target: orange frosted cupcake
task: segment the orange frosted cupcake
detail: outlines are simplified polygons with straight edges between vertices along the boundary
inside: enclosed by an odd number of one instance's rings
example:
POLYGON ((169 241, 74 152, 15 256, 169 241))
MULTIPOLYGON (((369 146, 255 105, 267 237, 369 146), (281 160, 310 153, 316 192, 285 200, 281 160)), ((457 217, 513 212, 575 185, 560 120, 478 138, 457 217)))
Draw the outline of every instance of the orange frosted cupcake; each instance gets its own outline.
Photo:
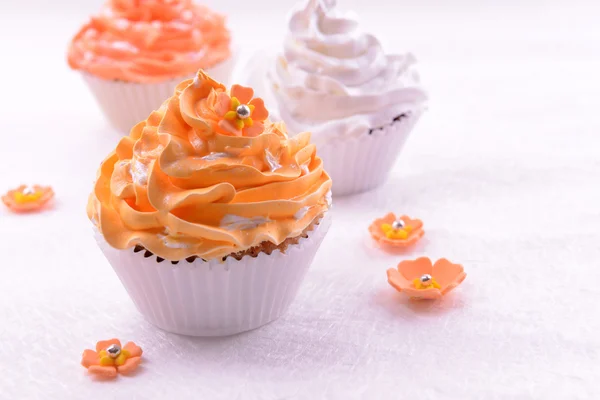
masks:
POLYGON ((139 310, 150 322, 166 330, 183 334, 205 336, 233 334, 261 326, 279 317, 291 303, 308 268, 328 229, 331 181, 307 132, 288 139, 284 125, 271 123, 262 100, 253 97, 253 89, 235 85, 229 90, 200 71, 194 80, 187 80, 177 86, 174 94, 144 121, 136 125, 101 165, 95 187, 88 204, 88 216, 96 227, 98 243, 139 310))
POLYGON ((101 108, 113 126, 125 134, 132 126, 146 118, 150 112, 158 108, 164 99, 171 95, 174 88, 181 80, 193 76, 200 67, 218 79, 227 83, 233 66, 230 35, 223 16, 189 0, 109 0, 99 14, 91 18, 72 39, 68 52, 68 62, 71 68, 80 71, 96 98, 101 108))

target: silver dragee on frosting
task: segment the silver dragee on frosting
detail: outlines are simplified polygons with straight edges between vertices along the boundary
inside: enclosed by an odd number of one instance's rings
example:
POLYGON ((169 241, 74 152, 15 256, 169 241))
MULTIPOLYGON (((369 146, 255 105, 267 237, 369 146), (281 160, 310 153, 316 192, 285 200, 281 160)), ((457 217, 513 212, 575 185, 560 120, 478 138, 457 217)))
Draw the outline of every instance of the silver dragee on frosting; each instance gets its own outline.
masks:
POLYGON ((275 67, 268 75, 271 87, 278 103, 279 117, 286 123, 292 134, 311 130, 313 140, 317 145, 326 143, 338 138, 367 134, 369 129, 391 124, 394 118, 408 111, 420 109, 427 96, 420 86, 418 76, 412 67, 416 60, 411 54, 401 55, 386 55, 379 41, 372 35, 361 32, 354 13, 341 13, 335 7, 335 0, 310 0, 302 3, 302 7, 293 11, 289 21, 289 31, 284 44, 284 53, 277 58, 275 67))

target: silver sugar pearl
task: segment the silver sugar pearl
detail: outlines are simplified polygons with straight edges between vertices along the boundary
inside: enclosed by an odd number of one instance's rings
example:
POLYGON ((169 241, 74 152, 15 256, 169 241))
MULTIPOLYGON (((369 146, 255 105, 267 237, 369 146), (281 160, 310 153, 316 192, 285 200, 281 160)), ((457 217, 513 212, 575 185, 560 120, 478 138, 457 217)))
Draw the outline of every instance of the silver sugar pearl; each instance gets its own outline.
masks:
POLYGON ((432 276, 429 274, 423 274, 420 278, 420 282, 425 285, 427 285, 431 284, 432 280, 432 276))
POLYGON ((236 108, 236 111, 238 118, 243 119, 250 117, 251 111, 249 106, 244 104, 240 105, 236 108))
POLYGON ((35 194, 35 189, 29 186, 27 186, 22 192, 23 195, 31 195, 35 194))
POLYGON ((121 351, 121 347, 115 344, 111 344, 106 350, 107 354, 112 358, 116 358, 120 355, 121 351))
POLYGON ((405 226, 405 224, 403 220, 399 219, 392 222, 392 228, 396 230, 403 229, 405 226))

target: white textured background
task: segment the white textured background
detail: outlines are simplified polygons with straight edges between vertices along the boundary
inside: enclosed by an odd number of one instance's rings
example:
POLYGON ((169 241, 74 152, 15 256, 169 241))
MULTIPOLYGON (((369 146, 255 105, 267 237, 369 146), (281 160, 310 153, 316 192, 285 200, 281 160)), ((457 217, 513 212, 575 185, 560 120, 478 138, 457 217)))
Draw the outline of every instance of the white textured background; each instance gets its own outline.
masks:
MULTIPOLYGON (((0 399, 109 399, 116 398, 229 399, 382 398, 413 399, 600 399, 600 132, 600 52, 599 7, 593 1, 403 1, 392 7, 389 0, 346 1, 362 14, 364 26, 382 37, 389 50, 413 49, 420 61, 420 70, 431 95, 430 108, 409 141, 388 184, 377 191, 335 201, 334 223, 292 309, 279 321, 250 333, 228 338, 196 339, 160 332, 141 318, 95 244, 83 209, 99 163, 115 144, 118 136, 110 131, 79 77, 67 69, 64 53, 70 37, 100 2, 63 0, 46 5, 41 1, 5 1, 0 4, 1 104, 0 191, 24 182, 53 184, 57 194, 55 210, 37 215, 17 216, 0 207, 0 399), (464 264, 469 276, 462 286, 441 302, 430 306, 410 305, 386 283, 385 271, 402 258, 382 253, 370 243, 366 229, 373 218, 392 210, 423 218, 427 234, 420 246, 407 256, 447 257, 464 264), (136 377, 94 383, 79 364, 80 353, 100 339, 113 337, 139 342, 145 352, 145 364, 136 377)), ((291 2, 220 1, 216 7, 229 12, 234 33, 247 51, 278 42, 284 25, 283 13, 291 2), (272 10, 260 15, 255 12, 263 7, 272 10)))

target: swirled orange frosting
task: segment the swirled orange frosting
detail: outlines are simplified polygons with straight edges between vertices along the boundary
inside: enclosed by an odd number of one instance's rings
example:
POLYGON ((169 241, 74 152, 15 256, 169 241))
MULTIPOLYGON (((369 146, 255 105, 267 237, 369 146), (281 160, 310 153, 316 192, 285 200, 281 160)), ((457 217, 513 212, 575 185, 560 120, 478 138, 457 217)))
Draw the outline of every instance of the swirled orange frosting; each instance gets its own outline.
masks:
POLYGON ((115 150, 102 163, 95 186, 88 203, 88 215, 110 245, 121 250, 139 245, 167 260, 178 260, 195 255, 204 259, 213 259, 248 249, 267 241, 278 245, 288 238, 299 236, 311 223, 329 208, 327 196, 331 186, 331 180, 323 168, 323 162, 316 154, 315 145, 310 143, 310 133, 304 133, 288 139, 284 125, 271 123, 260 99, 252 99, 252 89, 234 85, 230 91, 200 71, 196 78, 178 84, 174 95, 144 121, 135 126, 127 137, 122 138, 115 150), (250 116, 244 120, 251 130, 228 118, 229 103, 252 104, 250 116))
POLYGON ((110 0, 98 16, 94 16, 73 38, 68 53, 68 61, 71 68, 82 70, 105 79, 144 83, 156 82, 193 75, 199 68, 209 68, 230 57, 230 33, 225 26, 225 18, 203 6, 195 4, 190 0, 110 0))

